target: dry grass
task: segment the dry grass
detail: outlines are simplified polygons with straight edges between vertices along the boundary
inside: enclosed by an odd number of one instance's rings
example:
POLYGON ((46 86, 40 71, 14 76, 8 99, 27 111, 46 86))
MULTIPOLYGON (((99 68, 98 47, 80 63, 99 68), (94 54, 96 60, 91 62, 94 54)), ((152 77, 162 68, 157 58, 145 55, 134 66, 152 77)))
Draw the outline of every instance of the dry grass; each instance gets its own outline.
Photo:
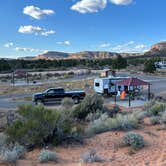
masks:
POLYGON ((0 95, 16 94, 27 93, 32 93, 46 90, 46 89, 54 87, 62 87, 69 90, 72 89, 85 89, 87 93, 91 93, 92 91, 93 83, 93 79, 85 79, 81 80, 75 80, 68 82, 51 83, 47 84, 31 86, 15 86, 15 87, 8 85, 0 85, 0 95))

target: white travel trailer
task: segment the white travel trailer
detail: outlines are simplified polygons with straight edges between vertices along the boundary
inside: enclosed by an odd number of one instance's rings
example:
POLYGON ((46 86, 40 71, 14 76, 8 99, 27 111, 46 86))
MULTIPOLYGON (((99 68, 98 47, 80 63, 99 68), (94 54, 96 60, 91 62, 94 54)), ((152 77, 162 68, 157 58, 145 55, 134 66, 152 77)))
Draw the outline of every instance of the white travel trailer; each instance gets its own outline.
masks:
MULTIPOLYGON (((104 94, 111 95, 115 94, 118 90, 122 91, 124 90, 128 91, 129 89, 129 87, 127 86, 117 85, 113 84, 118 81, 122 80, 126 78, 130 78, 128 77, 107 77, 103 78, 96 78, 94 81, 94 91, 99 94, 103 94, 104 96, 104 94)), ((130 87, 130 90, 134 90, 134 87, 130 87)))

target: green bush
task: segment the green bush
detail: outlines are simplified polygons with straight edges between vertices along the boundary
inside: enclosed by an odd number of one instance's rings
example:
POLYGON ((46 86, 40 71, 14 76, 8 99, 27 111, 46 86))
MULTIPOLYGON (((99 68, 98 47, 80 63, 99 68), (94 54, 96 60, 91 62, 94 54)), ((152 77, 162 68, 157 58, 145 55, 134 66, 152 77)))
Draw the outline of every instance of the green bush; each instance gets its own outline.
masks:
POLYGON ((165 110, 166 106, 164 103, 156 103, 150 107, 147 111, 150 117, 151 116, 158 116, 160 112, 163 112, 165 110))
POLYGON ((92 135, 100 133, 104 132, 109 131, 109 127, 107 126, 106 122, 108 119, 109 118, 107 114, 105 113, 101 115, 100 118, 95 120, 91 122, 90 123, 86 129, 85 128, 85 133, 89 136, 94 136, 92 135))
POLYGON ((77 106, 76 107, 73 112, 73 116, 78 119, 84 120, 89 113, 94 113, 98 110, 103 110, 103 98, 100 96, 96 94, 93 95, 85 97, 85 99, 77 106))
POLYGON ((145 102, 143 108, 144 111, 146 111, 150 109, 155 103, 155 101, 151 101, 149 102, 145 102))
POLYGON ((98 110, 94 113, 91 113, 91 112, 87 115, 86 120, 87 121, 91 122, 99 118, 101 118, 99 117, 103 114, 102 111, 98 110))
POLYGON ((46 163, 50 161, 56 161, 57 163, 58 158, 56 153, 49 150, 43 150, 40 154, 38 158, 39 162, 42 163, 46 163))
POLYGON ((78 141, 82 141, 82 134, 83 132, 81 128, 78 124, 73 117, 73 110, 68 109, 52 110, 46 109, 42 106, 22 105, 19 109, 20 119, 15 121, 15 122, 6 129, 6 134, 8 135, 10 143, 11 142, 19 142, 20 144, 25 146, 29 148, 35 146, 42 146, 48 143, 58 144, 61 143, 65 142, 66 143, 71 142, 76 140, 78 141))
POLYGON ((160 124, 160 117, 158 116, 153 116, 151 117, 150 118, 150 124, 153 125, 160 124))
POLYGON ((123 115, 121 114, 117 114, 117 116, 113 118, 109 118, 107 114, 103 114, 99 119, 95 120, 89 124, 89 125, 85 132, 86 132, 87 135, 91 136, 91 135, 100 133, 108 131, 125 130, 130 130, 134 129, 138 127, 138 119, 132 114, 123 115))
POLYGON ((107 125, 109 126, 110 130, 130 130, 134 129, 138 127, 138 121, 137 117, 132 114, 123 115, 119 114, 118 113, 116 117, 111 119, 111 118, 106 121, 107 125))
POLYGON ((154 64, 156 61, 154 58, 152 59, 147 60, 144 64, 144 70, 143 71, 147 73, 153 73, 157 70, 156 69, 154 64))
POLYGON ((74 120, 72 114, 72 110, 64 109, 65 110, 61 109, 59 113, 60 113, 59 119, 58 120, 55 126, 54 133, 54 144, 56 139, 57 144, 60 143, 64 142, 62 141, 68 141, 66 140, 69 135, 71 135, 72 129, 74 126, 74 120))
POLYGON ((135 116, 137 120, 138 118, 138 120, 141 124, 143 120, 146 116, 147 118, 147 112, 145 111, 133 111, 132 115, 133 113, 133 116, 135 116))
POLYGON ((123 138, 124 143, 127 145, 132 147, 132 148, 137 150, 138 149, 142 149, 140 148, 144 147, 144 140, 142 136, 136 133, 132 132, 128 132, 123 138))
POLYGON ((10 141, 17 142, 18 142, 23 145, 28 146, 39 145, 44 144, 44 143, 48 138, 52 136, 57 122, 59 118, 59 113, 58 113, 55 111, 50 110, 46 109, 42 106, 23 105, 21 106, 20 106, 18 111, 22 118, 16 121, 10 126, 7 128, 6 133, 9 137, 10 141))

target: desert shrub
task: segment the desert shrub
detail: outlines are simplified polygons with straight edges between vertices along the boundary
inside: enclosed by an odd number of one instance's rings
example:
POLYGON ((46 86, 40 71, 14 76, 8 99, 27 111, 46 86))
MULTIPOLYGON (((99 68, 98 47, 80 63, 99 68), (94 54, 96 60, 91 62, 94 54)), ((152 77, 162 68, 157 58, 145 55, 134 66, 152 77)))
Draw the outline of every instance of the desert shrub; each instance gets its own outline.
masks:
POLYGON ((108 131, 123 130, 130 130, 134 129, 138 127, 138 120, 133 114, 129 114, 125 115, 117 114, 117 116, 113 118, 109 118, 107 114, 103 114, 100 118, 90 123, 88 127, 85 131, 86 134, 90 136, 94 134, 96 134, 108 131))
POLYGON ((25 146, 22 146, 17 143, 13 144, 11 144, 3 147, 2 150, 1 154, 3 161, 5 161, 11 163, 15 162, 25 154, 26 150, 24 147, 25 146))
POLYGON ((104 160, 100 158, 100 157, 96 155, 96 150, 93 149, 89 150, 90 151, 84 153, 81 157, 80 161, 83 163, 87 163, 100 162, 104 162, 104 160))
POLYGON ((136 120, 137 118, 139 122, 142 122, 145 117, 147 117, 147 112, 145 111, 135 111, 131 113, 136 117, 136 120))
POLYGON ((73 110, 67 109, 61 109, 60 111, 60 115, 58 120, 55 126, 54 133, 54 144, 64 143, 68 143, 76 141, 78 142, 82 142, 83 129, 82 129, 81 125, 78 124, 73 117, 73 110))
POLYGON ((116 104, 113 108, 113 110, 115 113, 119 113, 121 110, 119 106, 117 105, 116 104))
POLYGON ((149 116, 158 116, 160 113, 165 111, 166 109, 166 104, 165 103, 161 103, 155 102, 157 103, 153 103, 153 105, 147 109, 147 112, 149 116))
POLYGON ((128 132, 123 138, 124 143, 127 145, 132 147, 132 148, 137 150, 138 149, 142 149, 140 148, 144 147, 144 140, 142 136, 136 133, 132 132, 128 132))
POLYGON ((9 137, 9 141, 12 142, 19 142, 20 144, 25 146, 29 148, 35 146, 42 146, 48 143, 58 144, 61 143, 66 143, 71 142, 75 140, 82 141, 82 134, 83 132, 79 125, 78 126, 73 117, 73 110, 67 109, 54 110, 46 109, 42 106, 38 106, 24 105, 19 108, 20 119, 15 121, 14 123, 7 128, 6 133, 9 137))
POLYGON ((74 103, 72 99, 70 98, 64 98, 62 101, 62 105, 61 103, 62 107, 63 107, 67 109, 71 109, 73 107, 74 103))
POLYGON ((91 113, 91 111, 88 115, 87 114, 86 121, 90 121, 91 122, 95 120, 100 118, 100 116, 104 113, 102 111, 98 110, 94 113, 91 113))
POLYGON ((85 132, 88 136, 92 136, 92 135, 108 131, 109 129, 105 122, 107 121, 108 117, 108 115, 106 114, 102 114, 99 119, 97 119, 90 123, 86 129, 85 128, 85 132))
POLYGON ((57 163, 58 158, 56 153, 49 150, 43 150, 40 154, 38 158, 39 162, 42 163, 46 163, 50 161, 56 161, 57 163))
POLYGON ((73 112, 73 116, 76 118, 84 120, 89 113, 92 112, 90 113, 94 113, 98 110, 103 110, 103 98, 100 96, 96 94, 93 95, 85 97, 85 99, 77 106, 76 107, 73 112))
POLYGON ((150 118, 150 124, 153 125, 160 124, 160 117, 158 116, 153 116, 151 117, 150 118))
POLYGON ((54 136, 55 140, 56 138, 57 143, 61 143, 61 142, 65 141, 66 137, 70 135, 73 125, 73 122, 72 111, 70 110, 63 109, 65 110, 60 110, 60 116, 56 124, 55 123, 54 136))
POLYGON ((0 153, 4 145, 6 145, 7 140, 7 136, 3 133, 0 133, 0 153))
POLYGON ((116 117, 111 119, 111 118, 106 121, 107 124, 111 130, 131 130, 138 127, 138 119, 133 114, 129 114, 125 115, 117 114, 117 116, 116 117))
POLYGON ((161 123, 166 126, 166 110, 162 115, 161 119, 161 123))
POLYGON ((114 106, 114 107, 110 109, 107 107, 103 107, 103 112, 108 114, 109 117, 114 117, 115 115, 121 111, 122 110, 118 107, 120 106, 115 105, 117 106, 114 106))
POLYGON ((22 118, 16 121, 10 126, 7 128, 6 133, 9 137, 10 141, 17 142, 18 142, 22 145, 28 146, 39 145, 44 144, 47 139, 53 135, 53 132, 56 124, 59 118, 59 114, 58 112, 46 109, 42 106, 23 105, 21 106, 20 106, 18 111, 22 118))
POLYGON ((149 102, 145 102, 143 108, 144 111, 146 111, 150 108, 155 104, 155 101, 151 101, 149 102))

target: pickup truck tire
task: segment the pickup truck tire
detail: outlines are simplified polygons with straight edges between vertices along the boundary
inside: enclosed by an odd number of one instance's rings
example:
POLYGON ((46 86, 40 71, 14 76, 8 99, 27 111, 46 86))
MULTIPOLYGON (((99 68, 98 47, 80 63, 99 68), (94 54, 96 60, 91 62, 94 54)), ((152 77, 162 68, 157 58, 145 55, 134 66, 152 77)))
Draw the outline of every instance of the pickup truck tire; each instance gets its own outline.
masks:
POLYGON ((74 104, 78 104, 80 101, 79 97, 74 97, 72 98, 74 103, 74 104))
POLYGON ((37 105, 44 105, 43 101, 39 99, 34 103, 37 105))

